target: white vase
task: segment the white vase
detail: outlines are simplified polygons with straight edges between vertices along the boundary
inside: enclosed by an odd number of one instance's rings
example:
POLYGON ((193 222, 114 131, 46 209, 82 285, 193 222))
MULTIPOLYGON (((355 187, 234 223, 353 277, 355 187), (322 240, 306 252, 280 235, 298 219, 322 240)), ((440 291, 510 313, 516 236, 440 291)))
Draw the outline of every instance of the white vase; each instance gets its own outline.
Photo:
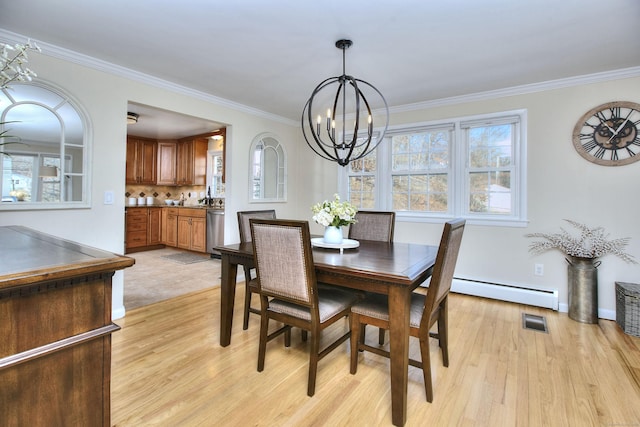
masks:
POLYGON ((342 227, 328 226, 325 229, 324 237, 323 239, 325 243, 332 244, 341 244, 343 241, 343 236, 342 227))

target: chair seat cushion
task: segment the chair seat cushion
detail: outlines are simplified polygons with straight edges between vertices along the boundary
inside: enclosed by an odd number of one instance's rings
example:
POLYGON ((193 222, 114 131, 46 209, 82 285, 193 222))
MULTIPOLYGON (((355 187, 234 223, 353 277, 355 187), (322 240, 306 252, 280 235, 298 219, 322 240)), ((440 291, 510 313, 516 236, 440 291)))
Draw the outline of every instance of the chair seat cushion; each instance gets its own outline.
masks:
MULTIPOLYGON (((318 305, 320 322, 323 323, 344 310, 347 309, 359 300, 358 294, 349 291, 345 289, 341 289, 328 286, 323 286, 318 288, 318 305)), ((310 310, 311 309, 275 298, 269 302, 269 310, 293 316, 304 320, 311 321, 310 310)))
MULTIPOLYGON (((385 321, 389 321, 388 306, 388 298, 384 295, 368 293, 365 299, 354 304, 351 309, 352 312, 358 314, 380 319, 385 321)), ((419 328, 424 308, 425 300, 425 295, 412 292, 411 297, 410 322, 410 327, 415 328, 419 328)))

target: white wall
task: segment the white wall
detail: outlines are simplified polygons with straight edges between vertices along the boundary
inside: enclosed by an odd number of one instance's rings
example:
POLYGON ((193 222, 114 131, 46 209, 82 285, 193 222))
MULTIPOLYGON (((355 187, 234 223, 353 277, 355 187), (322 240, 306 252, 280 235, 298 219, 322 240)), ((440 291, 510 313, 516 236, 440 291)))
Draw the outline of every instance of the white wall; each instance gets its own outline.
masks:
MULTIPOLYGON (((250 142, 258 133, 269 132, 279 135, 288 152, 295 158, 297 154, 296 140, 297 132, 294 126, 244 113, 237 110, 214 105, 209 102, 106 73, 34 52, 30 57, 29 67, 37 72, 38 78, 53 83, 74 96, 89 114, 93 129, 93 138, 91 168, 91 208, 78 210, 12 211, 0 211, 0 225, 23 225, 44 232, 116 253, 124 253, 124 197, 116 197, 112 205, 103 205, 104 191, 112 191, 116 195, 125 194, 126 122, 127 103, 130 101, 229 124, 228 140, 227 191, 227 212, 234 212, 248 205, 248 155, 250 142)), ((122 317, 125 313, 123 302, 123 285, 127 270, 116 273, 113 284, 113 318, 122 317)), ((227 214, 225 223, 226 242, 237 242, 237 228, 235 216, 227 214)), ((291 179, 290 189, 297 192, 296 179, 291 179)))
MULTIPOLYGON (((56 84, 74 96, 87 111, 93 124, 92 179, 92 204, 91 209, 8 212, 0 212, 0 225, 22 225, 113 252, 122 253, 124 246, 124 198, 116 197, 113 205, 102 205, 104 191, 124 194, 126 123, 127 102, 132 101, 228 124, 225 243, 239 241, 235 213, 244 209, 275 208, 280 218, 311 218, 310 205, 332 196, 337 188, 337 165, 319 158, 306 145, 297 124, 288 123, 213 104, 200 97, 190 96, 120 77, 40 54, 31 54, 30 65, 41 78, 56 84), (288 155, 288 200, 284 203, 257 204, 249 202, 248 187, 249 146, 254 137, 263 131, 279 135, 288 155)), ((523 228, 468 226, 456 275, 464 278, 556 288, 560 290, 560 302, 566 306, 567 300, 566 264, 561 254, 552 252, 534 257, 528 254, 529 240, 523 236, 533 231, 556 232, 564 217, 596 226, 604 226, 612 237, 632 237, 629 252, 640 258, 640 228, 636 216, 640 209, 640 199, 636 185, 640 180, 640 162, 620 167, 603 167, 588 162, 578 155, 570 141, 574 124, 588 109, 603 103, 616 100, 640 101, 640 77, 578 86, 567 88, 392 114, 392 125, 524 108, 528 110, 528 207, 529 227, 523 228), (542 277, 533 275, 533 263, 544 263, 545 273, 542 277)), ((600 312, 611 319, 615 308, 614 281, 640 282, 640 266, 626 264, 617 258, 607 256, 599 269, 600 312)), ((439 240, 442 224, 397 222, 395 237, 397 241, 434 243, 439 240)), ((126 270, 117 274, 114 280, 113 305, 115 318, 124 315, 122 291, 126 270)), ((320 232, 321 228, 312 223, 312 232, 320 232)))
MULTIPOLYGON (((563 219, 571 219, 593 226, 604 226, 612 238, 632 237, 627 251, 640 260, 640 224, 637 218, 640 207, 640 193, 637 186, 640 181, 640 161, 630 165, 615 167, 598 166, 583 159, 575 150, 572 141, 573 127, 582 115, 595 106, 611 101, 622 100, 640 103, 640 78, 628 78, 618 80, 474 102, 470 102, 393 114, 392 119, 393 125, 520 109, 528 110, 528 228, 467 226, 456 273, 457 277, 509 284, 515 284, 559 289, 560 311, 567 311, 567 269, 563 254, 557 251, 535 256, 529 255, 528 246, 532 240, 523 236, 529 232, 557 232, 561 226, 571 228, 563 219), (544 276, 534 276, 534 263, 544 263, 544 276)), ((640 282, 640 265, 627 264, 615 256, 605 256, 599 269, 599 304, 601 317, 615 318, 615 281, 640 282)), ((395 241, 438 243, 442 224, 398 222, 395 231, 395 241)), ((328 191, 320 199, 331 195, 328 191)), ((306 199, 307 206, 314 201, 306 199)))

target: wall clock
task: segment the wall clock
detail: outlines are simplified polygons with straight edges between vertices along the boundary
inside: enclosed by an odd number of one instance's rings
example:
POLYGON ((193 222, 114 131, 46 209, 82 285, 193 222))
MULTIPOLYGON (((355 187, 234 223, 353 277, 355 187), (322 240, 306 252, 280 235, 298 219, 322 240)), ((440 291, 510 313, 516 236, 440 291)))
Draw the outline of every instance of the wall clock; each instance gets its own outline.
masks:
POLYGON ((573 143, 575 148, 582 157, 591 162, 606 166, 617 166, 629 164, 640 160, 640 104, 626 101, 620 101, 606 103, 591 109, 580 118, 573 129, 573 143))

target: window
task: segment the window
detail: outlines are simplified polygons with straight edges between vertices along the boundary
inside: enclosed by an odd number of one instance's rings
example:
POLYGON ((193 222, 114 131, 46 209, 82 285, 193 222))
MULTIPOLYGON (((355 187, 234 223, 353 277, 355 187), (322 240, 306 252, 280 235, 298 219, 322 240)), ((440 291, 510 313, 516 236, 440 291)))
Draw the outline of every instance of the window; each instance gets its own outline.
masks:
POLYGON ((283 146, 275 135, 264 133, 255 137, 250 147, 249 182, 250 186, 249 190, 252 201, 286 201, 286 182, 287 178, 286 161, 286 154, 283 146))
POLYGON ((225 184, 223 180, 224 167, 223 151, 215 151, 210 154, 209 163, 211 170, 211 184, 210 188, 214 188, 213 189, 212 197, 225 197, 225 184))
POLYGON ((350 202, 356 207, 360 209, 371 209, 375 208, 376 171, 377 151, 373 151, 371 154, 363 158, 351 162, 349 166, 351 172, 349 176, 349 190, 350 202))
POLYGON ((2 202, 0 209, 7 210, 89 207, 88 178, 89 138, 88 121, 76 102, 59 90, 40 82, 12 84, 11 89, 0 89, 0 129, 3 133, 0 142, 0 187, 2 191, 2 202))
POLYGON ((445 122, 429 123, 390 128, 383 142, 372 155, 353 162, 340 173, 341 191, 349 201, 361 209, 394 210, 399 219, 421 220, 464 217, 477 223, 494 224, 498 222, 517 224, 526 220, 526 188, 525 133, 526 111, 514 111, 505 113, 461 118, 445 122))
POLYGON ((446 127, 429 130, 395 134, 391 136, 391 181, 392 211, 440 212, 445 213, 449 211, 448 193, 449 195, 450 153, 451 129, 446 127))
MULTIPOLYGON (((66 181, 67 187, 65 192, 70 193, 69 180, 61 181, 59 172, 61 168, 59 156, 39 153, 35 154, 13 154, 3 156, 2 169, 3 173, 2 180, 2 202, 24 202, 39 201, 47 203, 61 202, 62 188, 62 183, 66 181)), ((69 156, 67 156, 67 165, 69 162, 69 156)))

